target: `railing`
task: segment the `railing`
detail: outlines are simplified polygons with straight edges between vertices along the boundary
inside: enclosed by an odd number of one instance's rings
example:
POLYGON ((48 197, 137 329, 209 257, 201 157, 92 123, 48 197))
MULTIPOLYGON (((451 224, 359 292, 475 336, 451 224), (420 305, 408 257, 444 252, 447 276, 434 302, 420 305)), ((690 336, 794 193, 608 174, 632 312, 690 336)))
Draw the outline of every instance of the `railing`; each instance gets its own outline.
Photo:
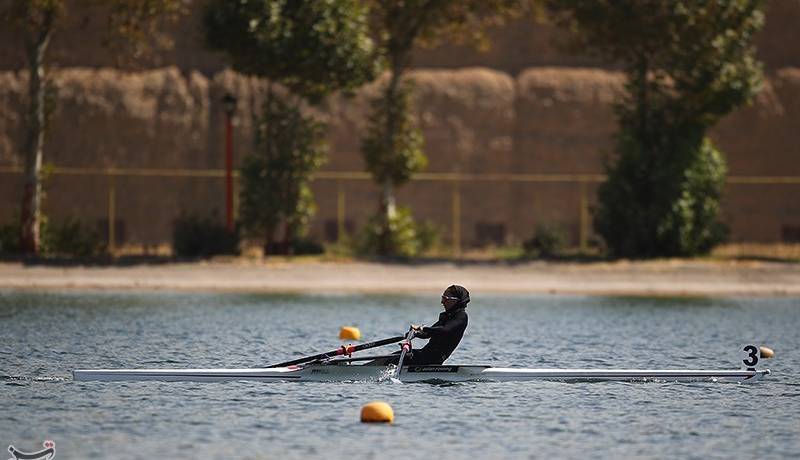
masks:
MULTIPOLYGON (((465 182, 564 183, 576 183, 580 189, 579 210, 579 244, 582 250, 587 248, 590 231, 589 203, 587 185, 601 183, 606 179, 603 174, 515 174, 493 173, 480 174, 460 173, 429 173, 416 174, 412 181, 448 182, 452 184, 451 212, 451 225, 453 252, 457 257, 461 250, 461 198, 460 183, 465 182)), ((225 169, 162 169, 140 168, 112 168, 52 167, 48 171, 54 175, 75 176, 99 176, 108 178, 107 206, 108 228, 108 248, 111 253, 115 253, 116 190, 115 177, 216 178, 225 179, 225 169)), ((338 235, 345 235, 346 197, 342 183, 349 181, 366 181, 373 180, 368 172, 348 172, 320 171, 315 174, 314 180, 337 180, 337 221, 338 235)), ((727 176, 727 183, 741 185, 800 185, 800 176, 727 176)), ((23 172, 22 168, 15 166, 0 166, 0 174, 19 174, 23 172)), ((234 216, 238 218, 238 194, 234 192, 234 216)), ((239 171, 233 171, 234 189, 238 189, 239 171)))

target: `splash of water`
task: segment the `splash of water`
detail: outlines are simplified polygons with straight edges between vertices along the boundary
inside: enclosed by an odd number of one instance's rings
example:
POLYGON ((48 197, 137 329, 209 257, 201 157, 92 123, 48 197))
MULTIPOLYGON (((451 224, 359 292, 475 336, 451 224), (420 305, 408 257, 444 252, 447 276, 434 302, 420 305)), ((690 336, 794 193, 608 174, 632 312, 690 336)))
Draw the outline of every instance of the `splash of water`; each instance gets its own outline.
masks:
POLYGON ((394 377, 397 366, 394 364, 389 364, 387 368, 382 371, 378 378, 378 382, 388 381, 394 383, 403 383, 398 379, 394 377))

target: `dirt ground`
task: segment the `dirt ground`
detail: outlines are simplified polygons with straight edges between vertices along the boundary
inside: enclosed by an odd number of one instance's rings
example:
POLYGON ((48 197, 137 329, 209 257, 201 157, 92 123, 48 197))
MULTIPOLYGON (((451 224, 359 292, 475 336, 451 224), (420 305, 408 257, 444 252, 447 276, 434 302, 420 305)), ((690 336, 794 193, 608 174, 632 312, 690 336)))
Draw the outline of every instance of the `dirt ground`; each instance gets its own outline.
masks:
POLYGON ((500 262, 433 262, 405 264, 308 260, 299 259, 260 261, 241 259, 188 263, 169 263, 99 266, 60 266, 10 262, 0 263, 0 289, 49 290, 154 290, 325 293, 438 293, 451 284, 464 284, 472 293, 517 294, 629 295, 686 296, 800 296, 800 264, 768 261, 703 261, 667 260, 648 262, 599 262, 587 263, 541 262, 512 263, 500 262))

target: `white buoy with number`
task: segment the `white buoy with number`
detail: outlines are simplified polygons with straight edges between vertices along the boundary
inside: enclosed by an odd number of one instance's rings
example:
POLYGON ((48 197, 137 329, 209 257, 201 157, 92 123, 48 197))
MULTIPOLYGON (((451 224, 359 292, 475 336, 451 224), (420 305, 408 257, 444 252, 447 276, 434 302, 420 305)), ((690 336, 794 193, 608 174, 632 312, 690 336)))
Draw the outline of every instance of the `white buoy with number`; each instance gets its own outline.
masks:
POLYGON ((751 370, 755 369, 760 359, 768 359, 774 357, 774 352, 771 348, 763 346, 756 346, 752 344, 748 344, 741 349, 746 355, 746 359, 741 360, 746 367, 746 368, 751 370))

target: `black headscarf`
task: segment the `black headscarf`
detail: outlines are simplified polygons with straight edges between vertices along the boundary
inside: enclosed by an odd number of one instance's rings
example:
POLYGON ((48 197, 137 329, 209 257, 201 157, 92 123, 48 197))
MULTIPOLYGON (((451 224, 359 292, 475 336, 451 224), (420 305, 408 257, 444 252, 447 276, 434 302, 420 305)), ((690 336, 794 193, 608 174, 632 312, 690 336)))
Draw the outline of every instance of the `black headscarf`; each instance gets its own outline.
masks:
POLYGON ((468 290, 462 286, 456 285, 451 285, 444 291, 449 295, 453 297, 457 297, 459 299, 458 302, 453 308, 466 308, 467 304, 470 302, 470 298, 468 290))

